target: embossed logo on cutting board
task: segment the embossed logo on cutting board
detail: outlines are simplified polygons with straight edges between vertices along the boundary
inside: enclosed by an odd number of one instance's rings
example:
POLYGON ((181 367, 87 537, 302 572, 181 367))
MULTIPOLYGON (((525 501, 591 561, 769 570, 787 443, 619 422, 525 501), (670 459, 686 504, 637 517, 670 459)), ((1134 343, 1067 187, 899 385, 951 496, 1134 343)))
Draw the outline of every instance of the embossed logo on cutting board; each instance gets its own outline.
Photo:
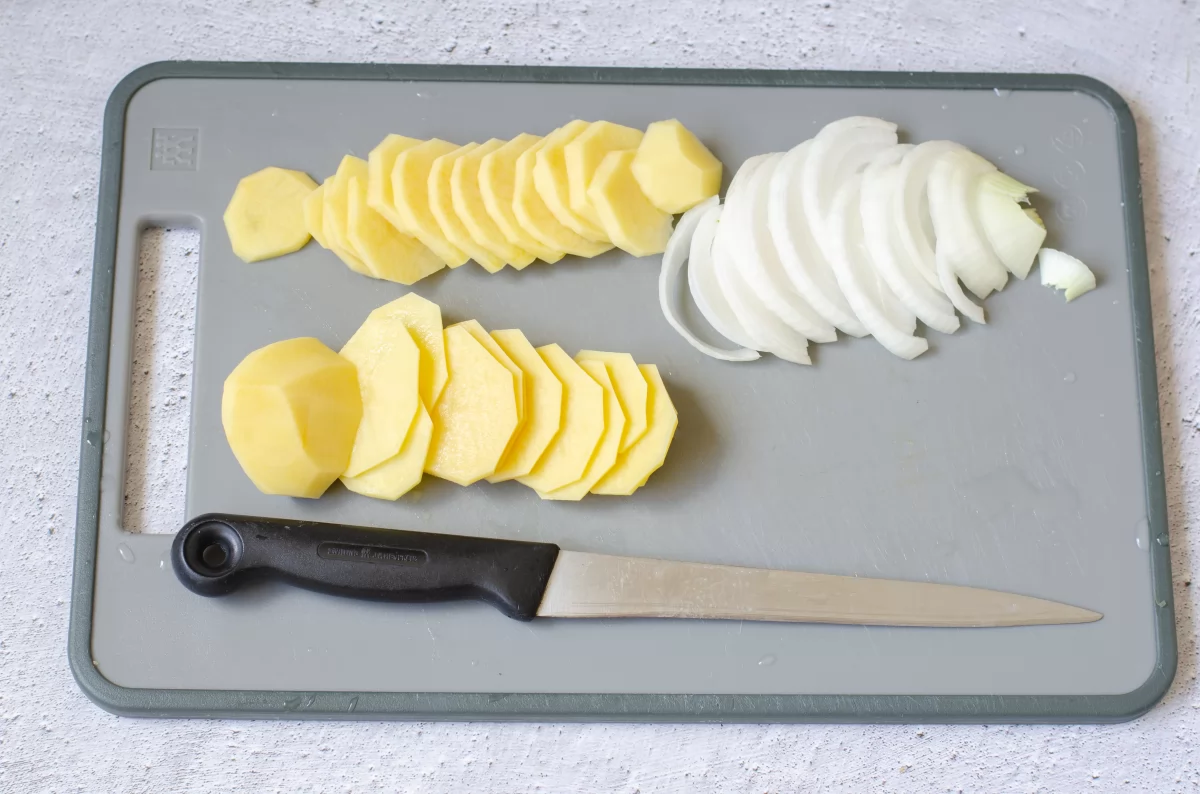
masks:
POLYGON ((151 170, 180 171, 196 171, 198 166, 199 130, 195 128, 154 128, 152 135, 152 147, 151 170))

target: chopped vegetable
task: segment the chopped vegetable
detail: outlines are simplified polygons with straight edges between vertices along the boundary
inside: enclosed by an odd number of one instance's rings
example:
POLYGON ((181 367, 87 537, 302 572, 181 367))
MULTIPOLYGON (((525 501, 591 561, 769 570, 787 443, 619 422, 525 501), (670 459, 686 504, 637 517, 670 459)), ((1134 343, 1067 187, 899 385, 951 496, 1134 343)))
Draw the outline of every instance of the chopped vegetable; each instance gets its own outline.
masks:
POLYGON ((1096 279, 1094 273, 1080 260, 1065 253, 1052 249, 1044 248, 1039 252, 1038 259, 1042 285, 1065 290, 1065 298, 1068 302, 1096 288, 1096 279))

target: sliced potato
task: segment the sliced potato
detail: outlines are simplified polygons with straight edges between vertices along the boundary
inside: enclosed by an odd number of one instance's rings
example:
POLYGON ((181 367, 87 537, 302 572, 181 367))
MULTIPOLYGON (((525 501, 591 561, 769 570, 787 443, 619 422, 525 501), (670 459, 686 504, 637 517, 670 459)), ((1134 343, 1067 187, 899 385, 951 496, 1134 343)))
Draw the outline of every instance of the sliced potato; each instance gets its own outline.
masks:
POLYGON ((570 195, 568 173, 563 149, 589 127, 588 121, 575 120, 559 128, 546 137, 536 154, 533 174, 536 189, 549 210, 558 221, 572 231, 588 240, 600 243, 608 242, 602 228, 576 212, 570 207, 570 195))
POLYGON ((464 486, 469 485, 494 473, 509 445, 518 423, 513 374, 463 327, 449 327, 444 334, 449 378, 441 397, 432 410, 433 432, 426 467, 428 473, 464 486))
POLYGON ((626 420, 607 366, 600 360, 579 360, 577 355, 577 362, 604 390, 604 432, 593 455, 580 479, 572 483, 549 492, 538 492, 540 498, 548 500, 580 501, 590 490, 615 464, 626 425, 626 420))
POLYGON ((643 131, 605 121, 592 122, 578 137, 566 144, 563 150, 568 182, 570 206, 575 213, 590 222, 594 227, 602 228, 602 222, 585 193, 602 159, 611 151, 637 149, 643 137, 643 131))
POLYGON ((583 476, 598 446, 605 429, 604 389, 555 343, 536 348, 543 360, 562 384, 564 392, 562 416, 560 430, 531 472, 517 480, 539 492, 548 492, 577 481, 583 476))
POLYGON ((393 202, 400 230, 418 239, 434 252, 451 268, 459 267, 468 260, 468 255, 449 241, 442 231, 431 211, 429 201, 429 176, 434 162, 437 158, 458 148, 455 144, 438 139, 432 139, 401 151, 396 157, 391 175, 393 202))
POLYGON ((346 488, 356 493, 374 498, 394 501, 410 491, 421 481, 432 434, 432 420, 423 405, 418 405, 417 415, 402 447, 397 454, 373 468, 354 477, 342 476, 341 481, 346 488))
POLYGON ((648 428, 649 415, 648 411, 649 385, 631 354, 584 350, 575 355, 576 362, 599 361, 607 364, 616 395, 626 419, 625 429, 618 451, 623 452, 642 438, 648 428))
POLYGON ((302 172, 269 166, 240 180, 226 209, 223 218, 234 253, 245 262, 252 262, 279 256, 299 250, 309 241, 310 234, 305 221, 304 201, 317 187, 316 182, 302 172))
MULTIPOLYGON (((478 179, 481 198, 490 217, 510 243, 533 254, 546 263, 555 263, 564 256, 564 252, 544 245, 537 239, 524 230, 517 219, 513 208, 514 200, 516 164, 521 155, 542 140, 537 135, 521 134, 481 159, 478 179)), ((524 267, 512 263, 518 270, 524 267)))
POLYGON ((672 215, 656 208, 643 193, 631 170, 636 153, 633 149, 608 153, 597 169, 587 192, 590 200, 611 240, 621 249, 636 256, 660 254, 664 251, 672 230, 672 215))
POLYGON ((445 263, 417 239, 401 233, 381 215, 368 206, 367 187, 356 177, 351 177, 348 186, 347 238, 360 258, 369 269, 374 277, 409 285, 445 267, 445 263))
POLYGON ((306 196, 303 204, 304 222, 309 233, 322 248, 329 249, 329 244, 324 236, 323 221, 324 195, 326 182, 320 185, 306 196))
POLYGON ((533 172, 537 153, 547 139, 543 138, 524 151, 516 161, 513 200, 513 211, 518 223, 527 233, 546 247, 585 257, 595 256, 611 248, 611 244, 594 242, 579 235, 559 222, 547 207, 536 188, 533 172))
POLYGON ((322 213, 323 230, 328 247, 352 270, 363 275, 374 277, 370 270, 358 255, 349 240, 346 231, 348 218, 349 180, 351 176, 366 177, 366 163, 359 158, 347 156, 342 160, 336 173, 325 182, 323 193, 324 203, 322 213))
POLYGON ((439 398, 448 378, 441 313, 438 305, 414 293, 410 293, 374 310, 368 317, 368 321, 394 319, 402 322, 409 331, 420 352, 419 375, 419 393, 422 404, 428 409, 432 408, 439 398))
POLYGON ((394 134, 390 134, 368 154, 367 204, 399 230, 403 224, 396 210, 392 190, 391 176, 396 159, 399 154, 420 144, 421 140, 394 134))
POLYGON ((475 143, 470 143, 437 158, 431 168, 429 178, 429 195, 430 209, 442 232, 449 241, 490 273, 495 273, 505 265, 504 259, 495 255, 487 248, 477 243, 455 210, 451 182, 453 170, 460 159, 480 147, 475 143))
POLYGON ((642 439, 620 455, 612 468, 590 491, 595 494, 628 496, 645 484, 651 474, 663 465, 678 423, 677 412, 672 404, 656 365, 640 365, 640 369, 650 386, 649 407, 651 424, 642 439))
POLYGON ((563 404, 563 385, 520 330, 512 329, 491 332, 496 343, 521 370, 524 390, 523 407, 524 421, 495 473, 486 479, 494 483, 521 477, 530 473, 560 430, 563 404))
POLYGON ((363 410, 355 366, 314 338, 295 338, 275 343, 249 353, 225 380, 221 406, 222 424, 231 450, 246 474, 259 490, 267 494, 317 498, 338 478, 349 462, 363 410))
POLYGON ((483 158, 504 146, 505 142, 499 139, 492 139, 457 159, 451 175, 451 197, 454 211, 476 244, 488 250, 502 265, 489 272, 497 272, 506 263, 517 269, 522 269, 534 260, 535 255, 510 242, 488 213, 480 190, 479 173, 483 158))
POLYGON ((719 192, 723 165, 693 134, 676 119, 652 123, 647 129, 632 166, 634 175, 643 191, 653 205, 665 213, 679 214, 719 192))
POLYGON ((513 375, 514 385, 514 394, 517 408, 518 422, 518 432, 524 422, 525 416, 524 406, 525 400, 524 377, 523 371, 507 354, 477 320, 466 320, 451 327, 463 327, 500 363, 513 375))
POLYGON ((420 407, 419 388, 420 351, 401 315, 384 312, 373 312, 341 349, 340 355, 356 367, 362 404, 362 416, 350 460, 343 474, 350 477, 359 475, 398 454, 403 446, 420 407))

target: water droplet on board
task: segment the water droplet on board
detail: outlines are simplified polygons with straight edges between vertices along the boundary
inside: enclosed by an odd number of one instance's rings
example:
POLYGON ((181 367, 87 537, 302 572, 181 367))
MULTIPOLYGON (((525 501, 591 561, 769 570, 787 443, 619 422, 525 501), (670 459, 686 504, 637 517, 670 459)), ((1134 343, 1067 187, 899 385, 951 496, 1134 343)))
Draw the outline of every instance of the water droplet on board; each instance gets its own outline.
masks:
POLYGON ((105 443, 109 442, 111 438, 111 431, 105 430, 102 435, 102 441, 105 443))
POLYGON ((88 431, 85 435, 85 439, 87 444, 94 447, 99 445, 101 442, 101 437, 99 433, 95 431, 88 431))
POLYGON ((132 549, 125 543, 120 543, 117 548, 117 550, 120 556, 125 562, 130 563, 135 562, 135 555, 132 549))
POLYGON ((1137 523, 1135 529, 1135 542, 1138 548, 1145 551, 1149 549, 1150 542, 1149 537, 1149 526, 1147 518, 1142 518, 1137 523))
POLYGON ((1012 90, 1007 88, 993 88, 994 92, 997 97, 1005 98, 1012 94, 1012 90))
POLYGON ((1161 533, 1155 539, 1157 544, 1161 546, 1169 546, 1170 542, 1169 537, 1166 533, 1161 533))
POLYGON ((1064 383, 1073 383, 1076 381, 1076 377, 1075 373, 1067 373, 1063 378, 1064 383))
POLYGON ((941 107, 942 110, 946 110, 948 109, 948 105, 946 104, 942 104, 941 107))
POLYGON ((1025 147, 1022 145, 1018 145, 1014 150, 1014 154, 1019 156, 1025 154, 1025 147))
POLYGON ((1160 599, 1156 600, 1156 605, 1161 608, 1163 608, 1167 605, 1167 601, 1164 599, 1160 599))
POLYGON ((767 654, 760 659, 757 663, 760 666, 770 666, 774 664, 777 658, 772 654, 767 654))

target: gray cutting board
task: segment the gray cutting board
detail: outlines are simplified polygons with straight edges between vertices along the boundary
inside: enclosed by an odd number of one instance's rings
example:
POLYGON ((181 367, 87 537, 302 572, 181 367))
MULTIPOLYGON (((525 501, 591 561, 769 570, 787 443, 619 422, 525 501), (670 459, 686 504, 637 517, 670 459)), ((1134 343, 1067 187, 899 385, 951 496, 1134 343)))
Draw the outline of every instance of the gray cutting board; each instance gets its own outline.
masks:
POLYGON ((115 93, 109 109, 97 265, 72 659, 84 688, 107 708, 130 713, 729 719, 1110 719, 1134 716, 1159 697, 1174 670, 1174 644, 1136 152, 1128 110, 1110 89, 1080 77, 883 75, 167 64, 134 73, 115 93), (491 329, 520 327, 535 344, 624 351, 660 367, 679 411, 679 429, 666 466, 634 498, 547 503, 516 483, 462 488, 433 478, 395 504, 333 490, 317 502, 260 495, 239 470, 219 425, 221 382, 246 352, 282 338, 313 334, 337 350, 372 309, 406 292, 404 287, 355 275, 315 243, 287 257, 247 266, 233 255, 220 217, 238 178, 269 164, 298 169, 322 180, 347 152, 363 156, 389 132, 467 142, 550 130, 576 117, 635 125, 676 116, 712 147, 730 174, 750 155, 790 148, 839 116, 875 114, 898 123, 904 140, 954 138, 1038 188, 1051 244, 1090 262, 1101 286, 1072 305, 1031 278, 986 301, 989 325, 931 337, 931 352, 913 362, 900 361, 868 338, 818 346, 810 369, 772 359, 735 365, 704 358, 669 329, 656 304, 657 259, 613 254, 491 275, 472 264, 419 282, 412 290, 441 304, 447 323, 474 317, 491 329), (555 542, 567 549, 972 585, 1063 601, 1103 612, 1104 620, 1087 625, 971 630, 672 621, 510 621, 482 604, 406 606, 356 602, 273 585, 210 601, 184 590, 165 563, 170 534, 126 534, 120 516, 139 228, 158 223, 195 225, 201 236, 186 513, 226 512, 555 542))

